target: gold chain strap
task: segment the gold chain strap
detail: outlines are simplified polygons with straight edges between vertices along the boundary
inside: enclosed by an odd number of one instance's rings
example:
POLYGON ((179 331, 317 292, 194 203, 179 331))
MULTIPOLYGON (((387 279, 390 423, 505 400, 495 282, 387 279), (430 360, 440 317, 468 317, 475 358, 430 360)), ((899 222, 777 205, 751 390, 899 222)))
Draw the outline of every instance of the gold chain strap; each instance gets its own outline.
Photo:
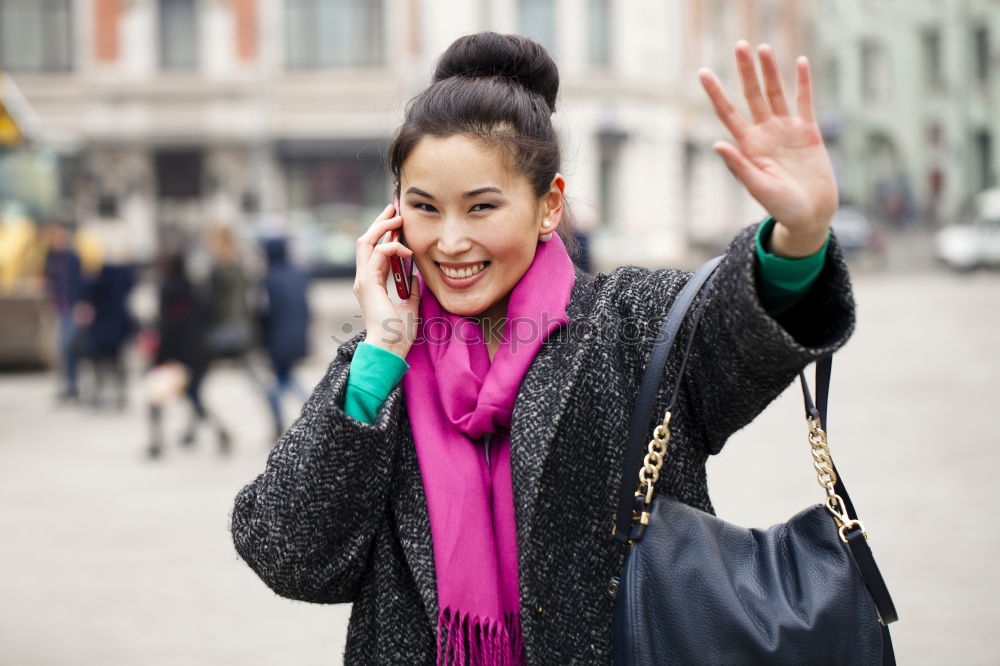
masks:
MULTIPOLYGON (((826 434, 820 425, 819 420, 809 416, 807 420, 809 427, 808 438, 819 485, 825 489, 827 494, 825 505, 839 526, 839 535, 842 542, 848 543, 846 533, 849 528, 858 527, 867 540, 868 534, 862 522, 849 516, 844 501, 836 492, 837 475, 834 469, 826 434)), ((669 426, 672 414, 668 409, 661 423, 656 427, 648 446, 646 455, 639 473, 639 486, 634 496, 643 498, 644 508, 640 514, 633 513, 633 524, 648 525, 655 484, 659 478, 665 458, 671 434, 669 426)))
POLYGON ((821 428, 819 420, 810 415, 807 419, 809 427, 808 439, 811 446, 812 455, 819 485, 825 489, 827 494, 825 505, 838 524, 840 538, 843 543, 848 543, 846 535, 847 530, 853 527, 858 527, 867 540, 868 534, 860 520, 850 518, 844 500, 836 493, 835 486, 837 479, 829 449, 826 432, 821 428))
MULTIPOLYGON (((663 420, 655 429, 647 448, 647 453, 643 461, 643 465, 639 473, 639 486, 634 496, 643 498, 643 511, 639 513, 633 511, 632 524, 648 525, 650 518, 650 508, 653 497, 655 484, 658 479, 664 462, 668 444, 671 436, 669 425, 672 413, 668 410, 665 414, 663 420)), ((634 540, 629 540, 629 545, 634 546, 634 540)))
POLYGON ((654 430, 653 436, 648 445, 648 451, 644 459, 642 468, 639 474, 639 486, 636 496, 645 496, 644 503, 648 507, 652 500, 654 486, 659 477, 667 450, 667 446, 671 435, 669 428, 669 424, 671 417, 671 412, 667 410, 662 422, 654 430))

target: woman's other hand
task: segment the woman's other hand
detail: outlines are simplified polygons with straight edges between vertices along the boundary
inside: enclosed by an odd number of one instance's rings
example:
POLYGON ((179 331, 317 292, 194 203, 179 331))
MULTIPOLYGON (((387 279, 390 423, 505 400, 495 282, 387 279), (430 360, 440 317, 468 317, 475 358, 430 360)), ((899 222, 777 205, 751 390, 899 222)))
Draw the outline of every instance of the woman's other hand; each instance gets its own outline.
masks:
POLYGON ((389 231, 402 227, 402 218, 390 203, 356 242, 356 275, 353 290, 361 308, 366 330, 366 342, 380 347, 405 358, 415 338, 419 304, 419 285, 416 274, 411 277, 410 298, 397 304, 390 299, 386 285, 390 269, 389 260, 390 255, 397 255, 404 259, 412 258, 412 251, 397 240, 378 243, 389 231))
POLYGON ((758 47, 765 88, 761 90, 755 69, 750 44, 743 39, 736 44, 735 55, 744 93, 752 119, 751 123, 732 105, 715 73, 705 67, 699 71, 699 77, 719 117, 735 139, 736 145, 721 140, 712 146, 751 194, 776 220, 771 239, 771 251, 778 256, 796 258, 811 255, 821 248, 826 239, 831 219, 838 205, 838 189, 830 160, 814 115, 809 64, 803 55, 796 60, 796 98, 798 115, 791 114, 786 100, 778 67, 772 48, 764 43, 758 47))

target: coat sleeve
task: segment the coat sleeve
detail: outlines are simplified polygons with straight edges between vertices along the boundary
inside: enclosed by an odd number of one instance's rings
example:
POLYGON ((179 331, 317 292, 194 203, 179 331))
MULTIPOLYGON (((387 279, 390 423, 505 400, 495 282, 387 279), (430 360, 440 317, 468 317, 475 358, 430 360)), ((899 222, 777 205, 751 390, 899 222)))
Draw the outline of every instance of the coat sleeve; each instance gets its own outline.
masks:
POLYGON ((269 456, 265 471, 237 494, 231 518, 231 529, 237 552, 272 590, 283 597, 319 603, 352 602, 369 562, 369 555, 376 533, 385 516, 400 434, 403 401, 400 386, 395 387, 379 410, 375 422, 367 425, 345 414, 343 407, 351 360, 357 345, 365 337, 363 332, 339 348, 336 357, 302 409, 301 415, 278 441, 269 456))
MULTIPOLYGON (((830 355, 847 341, 855 325, 855 309, 846 263, 835 238, 831 238, 824 267, 806 294, 790 309, 776 316, 770 316, 759 298, 756 257, 756 224, 739 232, 728 247, 705 306, 686 369, 674 418, 680 417, 711 455, 719 452, 731 434, 748 424, 794 380, 800 370, 815 360, 830 355)), ((690 273, 679 279, 676 271, 649 271, 633 286, 646 296, 637 299, 638 316, 647 322, 648 344, 644 345, 645 358, 672 301, 690 273)), ((689 322, 684 323, 672 354, 657 405, 664 408, 681 353, 682 342, 687 339, 689 322)))

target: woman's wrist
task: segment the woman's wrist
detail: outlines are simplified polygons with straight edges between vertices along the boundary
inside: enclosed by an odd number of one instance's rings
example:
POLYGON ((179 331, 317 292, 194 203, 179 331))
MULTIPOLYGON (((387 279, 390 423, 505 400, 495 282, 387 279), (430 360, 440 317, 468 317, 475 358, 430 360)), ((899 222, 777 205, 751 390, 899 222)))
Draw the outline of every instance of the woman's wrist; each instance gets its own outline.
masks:
POLYGON ((791 230, 776 220, 771 232, 765 240, 764 249, 777 257, 788 259, 798 259, 814 255, 824 247, 830 232, 829 223, 818 225, 814 228, 806 230, 791 230))
POLYGON ((384 351, 394 354, 404 360, 409 350, 410 345, 404 343, 402 344, 396 344, 376 339, 369 340, 366 338, 363 342, 384 351))

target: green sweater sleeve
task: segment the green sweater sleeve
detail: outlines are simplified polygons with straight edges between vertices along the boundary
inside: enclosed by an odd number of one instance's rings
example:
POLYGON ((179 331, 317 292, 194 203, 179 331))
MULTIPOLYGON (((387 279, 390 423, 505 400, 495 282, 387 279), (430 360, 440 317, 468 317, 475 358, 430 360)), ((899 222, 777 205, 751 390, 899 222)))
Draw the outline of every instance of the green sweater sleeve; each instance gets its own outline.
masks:
POLYGON ((773 316, 779 315, 793 307, 808 291, 819 275, 824 265, 830 237, 829 232, 822 248, 812 255, 797 259, 788 259, 776 256, 766 250, 775 221, 770 215, 761 224, 756 235, 757 263, 757 289, 762 303, 769 314, 773 316))
POLYGON ((351 363, 345 397, 344 411, 348 415, 357 420, 370 425, 375 422, 378 411, 392 390, 410 367, 405 360, 396 354, 363 341, 357 347, 351 363))

